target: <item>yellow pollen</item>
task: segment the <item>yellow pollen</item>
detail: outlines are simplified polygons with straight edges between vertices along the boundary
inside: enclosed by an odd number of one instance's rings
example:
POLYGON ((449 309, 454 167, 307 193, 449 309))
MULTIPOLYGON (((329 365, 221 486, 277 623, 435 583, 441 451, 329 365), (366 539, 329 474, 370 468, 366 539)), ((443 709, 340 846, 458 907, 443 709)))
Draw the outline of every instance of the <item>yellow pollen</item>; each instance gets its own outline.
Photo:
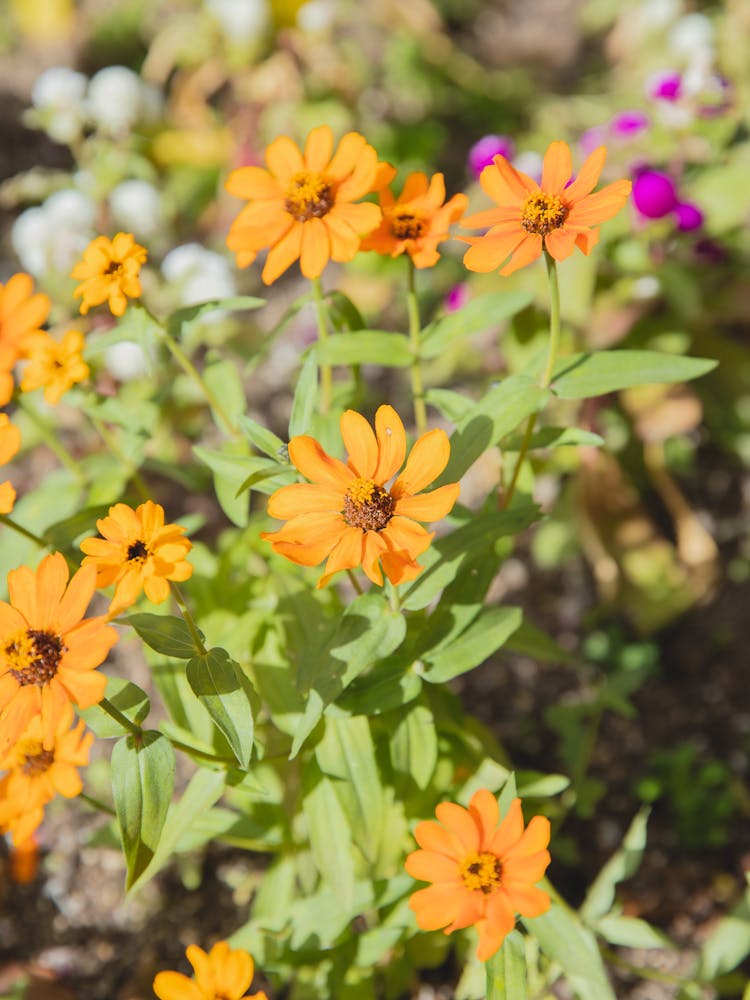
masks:
POLYGON ((521 210, 521 226, 526 231, 544 236, 562 226, 568 214, 568 209, 559 196, 553 195, 540 191, 529 196, 524 203, 521 210))
POLYGON ((11 670, 24 671, 35 658, 35 645, 34 640, 29 631, 25 631, 16 634, 7 641, 4 650, 5 658, 11 670))
POLYGON ((9 666, 9 672, 21 687, 33 684, 44 686, 55 677, 63 654, 67 649, 61 637, 52 631, 28 629, 24 632, 17 633, 5 642, 2 653, 6 662, 9 666))
POLYGON ((420 214, 410 209, 397 209, 392 215, 390 221, 391 231, 394 237, 400 240, 417 239, 423 235, 427 227, 425 221, 420 214))
POLYGON ((347 497, 354 505, 361 506, 368 503, 372 500, 373 494, 376 488, 376 484, 371 480, 357 477, 349 487, 347 491, 347 497))
POLYGON ((16 758, 21 762, 20 767, 24 774, 31 776, 37 776, 46 772, 51 766, 54 761, 54 751, 44 750, 42 743, 37 740, 26 740, 19 743, 16 748, 16 758))
POLYGON ((502 879, 502 865, 500 859, 495 855, 489 852, 471 852, 459 866, 459 874, 467 889, 480 891, 485 894, 491 894, 500 887, 502 879))
POLYGON ((289 185, 285 202, 285 210, 299 222, 304 222, 314 218, 322 218, 330 211, 334 203, 333 185, 321 175, 304 169, 293 176, 289 185))
POLYGON ((360 528, 365 531, 371 530, 376 531, 382 530, 388 523, 393 515, 395 502, 389 491, 369 479, 358 477, 349 486, 345 497, 343 513, 344 519, 349 526, 360 528))

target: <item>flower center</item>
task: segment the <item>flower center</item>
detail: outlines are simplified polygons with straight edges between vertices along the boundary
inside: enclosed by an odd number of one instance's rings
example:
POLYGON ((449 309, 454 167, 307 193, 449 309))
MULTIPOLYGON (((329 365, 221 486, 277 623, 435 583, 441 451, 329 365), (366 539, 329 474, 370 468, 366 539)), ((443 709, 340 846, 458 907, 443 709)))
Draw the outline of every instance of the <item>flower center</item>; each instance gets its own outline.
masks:
POLYGON ((144 562, 147 558, 149 554, 148 548, 142 540, 136 540, 135 542, 131 543, 127 550, 126 557, 127 561, 138 562, 144 562))
POLYGON ((294 175, 287 190, 285 210, 299 222, 304 222, 314 218, 320 218, 328 214, 334 203, 333 187, 326 179, 319 174, 307 170, 303 170, 294 175))
POLYGON ((349 526, 360 528, 365 531, 371 530, 376 531, 382 530, 388 523, 393 515, 395 501, 389 492, 381 486, 376 485, 373 480, 362 478, 356 478, 349 487, 346 494, 343 513, 344 519, 349 526))
POLYGON ((19 745, 17 751, 17 758, 22 762, 20 766, 23 773, 32 777, 38 776, 46 772, 54 762, 54 751, 44 750, 41 741, 29 740, 19 745))
POLYGON ((122 262, 111 260, 107 266, 104 272, 105 275, 115 275, 119 273, 122 269, 122 262))
POLYGON ((45 630, 29 630, 18 633, 7 642, 4 651, 5 658, 10 664, 10 673, 21 686, 33 684, 44 686, 55 677, 63 654, 67 648, 59 635, 45 630))
POLYGON ((464 859, 459 868, 459 873, 466 887, 471 890, 477 890, 489 895, 499 888, 502 880, 502 865, 500 859, 495 855, 489 852, 473 852, 464 859))
POLYGON ((559 196, 548 194, 540 191, 529 196, 524 203, 521 210, 521 225, 523 229, 530 233, 538 234, 543 236, 556 229, 561 227, 568 215, 568 209, 559 196))
POLYGON ((400 240, 413 239, 417 239, 425 233, 427 227, 426 222, 419 214, 409 209, 400 209, 393 213, 390 221, 391 231, 394 237, 400 240))

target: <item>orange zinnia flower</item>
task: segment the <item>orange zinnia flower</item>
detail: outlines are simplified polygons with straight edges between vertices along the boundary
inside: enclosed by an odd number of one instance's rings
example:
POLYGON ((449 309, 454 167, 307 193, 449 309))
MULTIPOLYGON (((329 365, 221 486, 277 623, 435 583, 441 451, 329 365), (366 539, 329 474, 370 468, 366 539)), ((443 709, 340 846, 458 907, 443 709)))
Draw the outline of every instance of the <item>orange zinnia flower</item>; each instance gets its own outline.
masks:
POLYGON ((446 194, 443 173, 436 173, 429 181, 425 173, 415 172, 407 177, 400 197, 396 199, 389 189, 381 190, 379 197, 383 217, 380 226, 362 240, 362 250, 373 250, 381 254, 396 257, 404 253, 409 255, 416 268, 432 267, 439 259, 438 244, 448 238, 450 225, 459 220, 466 208, 468 200, 464 194, 457 194, 444 204, 446 194))
POLYGON ((495 953, 514 926, 516 912, 525 917, 539 916, 550 907, 549 896, 533 884, 541 879, 550 861, 549 851, 550 825, 546 817, 534 816, 524 831, 520 799, 514 799, 504 819, 500 823, 498 801, 487 789, 481 789, 472 796, 468 810, 454 803, 442 802, 436 809, 437 822, 427 821, 417 824, 414 836, 422 849, 408 855, 405 864, 406 870, 414 878, 435 884, 412 894, 409 905, 415 912, 418 925, 424 930, 444 929, 446 934, 475 924, 479 934, 478 958, 484 962, 495 953))
POLYGON ((10 774, 0 778, 0 834, 10 833, 14 846, 27 842, 42 822, 44 815, 44 805, 37 803, 27 803, 9 794, 10 782, 10 774))
POLYGON ((593 227, 613 217, 623 206, 631 190, 631 181, 619 180, 592 194, 604 164, 607 149, 599 147, 586 160, 576 178, 568 185, 572 172, 571 151, 565 142, 551 143, 544 157, 541 186, 526 174, 516 169, 500 154, 481 172, 480 183, 485 191, 499 207, 477 213, 462 221, 467 228, 490 227, 484 236, 462 238, 472 245, 463 258, 468 270, 483 272, 499 269, 500 275, 508 275, 537 259, 544 249, 558 261, 566 259, 577 245, 587 256, 598 241, 599 231, 593 227))
POLYGON ((380 221, 381 213, 377 205, 352 203, 389 182, 394 170, 377 159, 377 153, 359 133, 351 132, 343 137, 334 155, 334 135, 327 125, 312 130, 308 135, 303 154, 288 136, 278 137, 265 151, 268 170, 255 166, 241 167, 230 174, 225 186, 230 194, 250 201, 231 225, 226 244, 236 254, 238 266, 244 267, 252 263, 261 249, 270 248, 262 274, 263 281, 270 285, 298 258, 302 273, 307 278, 319 277, 329 260, 344 262, 352 260, 360 248, 360 237, 374 229, 380 221))
MULTIPOLYGON (((0 466, 9 462, 19 450, 21 442, 21 437, 19 429, 11 423, 7 414, 0 412, 0 466)), ((15 490, 9 480, 0 484, 0 514, 6 514, 12 511, 16 495, 15 490)))
POLYGON ((74 290, 73 295, 82 297, 80 313, 86 315, 91 307, 107 302, 113 315, 122 316, 125 311, 128 298, 139 298, 142 292, 139 276, 141 268, 147 258, 147 250, 135 242, 133 235, 120 232, 111 240, 103 236, 96 237, 84 251, 82 259, 76 265, 70 275, 81 282, 74 290))
POLYGON ((437 428, 421 436, 413 446, 404 470, 388 489, 385 484, 395 475, 403 463, 406 451, 406 437, 402 422, 393 407, 383 405, 376 412, 374 434, 365 417, 349 409, 341 416, 340 429, 348 454, 347 464, 329 456, 311 436, 296 436, 288 443, 291 462, 311 482, 280 487, 269 500, 268 510, 272 517, 290 520, 278 531, 260 535, 271 542, 275 551, 298 564, 312 566, 329 557, 318 587, 324 586, 335 572, 360 566, 374 584, 383 585, 379 562, 392 584, 398 584, 415 578, 423 569, 414 560, 428 548, 434 533, 427 532, 415 519, 432 522, 447 516, 459 494, 459 483, 447 485, 420 496, 416 495, 440 475, 448 462, 450 447, 446 432, 437 428))
POLYGON ((64 335, 62 341, 58 342, 46 333, 30 338, 27 343, 26 353, 30 360, 24 371, 21 383, 22 392, 29 392, 39 388, 44 388, 44 398, 49 405, 56 405, 64 394, 75 384, 83 381, 89 377, 89 366, 83 361, 84 334, 77 330, 68 330, 64 335))
POLYGON ((30 335, 41 333, 41 326, 46 321, 51 305, 49 297, 42 293, 34 293, 34 282, 30 275, 21 272, 12 276, 5 285, 0 284, 0 406, 7 404, 12 397, 14 384, 12 373, 12 369, 23 353, 26 341, 30 335))
POLYGON ((184 581, 192 575, 193 567, 185 558, 192 546, 190 540, 184 537, 185 528, 176 524, 164 524, 164 508, 151 501, 147 501, 134 510, 122 502, 110 508, 106 518, 97 521, 97 529, 102 537, 85 539, 80 546, 86 556, 82 565, 92 564, 97 570, 97 587, 105 587, 114 583, 117 587, 107 616, 111 617, 133 604, 143 589, 151 602, 162 603, 169 595, 169 580, 184 581))
POLYGON ((159 1000, 268 1000, 264 991, 248 995, 245 991, 250 987, 254 973, 254 963, 250 954, 243 949, 231 949, 227 941, 220 941, 213 946, 209 953, 194 944, 187 947, 186 953, 195 973, 194 980, 173 970, 157 973, 153 983, 153 989, 159 1000))
POLYGON ((0 752, 14 743, 35 716, 41 715, 43 748, 50 749, 54 746, 56 728, 61 715, 70 701, 84 708, 99 702, 105 693, 106 677, 96 671, 118 638, 117 632, 100 617, 87 619, 83 617, 96 588, 96 573, 94 567, 82 567, 70 581, 67 563, 59 552, 44 557, 36 571, 24 566, 8 573, 9 602, 0 602, 0 752))

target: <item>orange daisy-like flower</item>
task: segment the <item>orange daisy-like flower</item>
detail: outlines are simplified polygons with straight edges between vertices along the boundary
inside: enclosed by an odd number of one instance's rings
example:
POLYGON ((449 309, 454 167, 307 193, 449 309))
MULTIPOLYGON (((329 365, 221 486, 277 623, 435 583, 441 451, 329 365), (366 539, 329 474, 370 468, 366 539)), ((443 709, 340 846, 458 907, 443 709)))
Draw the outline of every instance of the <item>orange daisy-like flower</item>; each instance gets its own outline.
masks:
POLYGON ((34 282, 30 275, 21 272, 12 276, 5 285, 0 284, 0 406, 7 404, 12 397, 14 384, 12 373, 13 367, 23 354, 26 341, 31 335, 41 333, 41 326, 46 321, 51 305, 49 297, 42 293, 34 293, 34 282))
POLYGON ((46 333, 28 339, 26 351, 29 361, 24 371, 21 383, 21 390, 26 393, 43 387, 46 402, 55 406, 64 394, 75 384, 86 380, 89 375, 89 368, 83 359, 84 337, 83 332, 76 330, 68 330, 60 343, 46 333))
POLYGON ((415 172, 407 177, 400 197, 396 199, 389 189, 382 190, 379 195, 380 204, 383 216, 380 226, 362 240, 362 249, 375 251, 394 258, 405 253, 409 255, 416 268, 432 267, 439 259, 438 244, 448 239, 450 225, 460 219, 469 201, 464 194, 457 194, 444 204, 446 195, 443 173, 436 173, 429 181, 425 173, 415 172))
POLYGON ((97 573, 97 587, 105 587, 116 583, 115 593, 108 614, 110 618, 133 604, 143 589, 151 602, 162 603, 169 595, 169 580, 184 581, 192 575, 193 567, 185 558, 192 547, 190 540, 184 536, 185 529, 181 525, 164 523, 164 511, 161 505, 147 500, 134 510, 122 502, 110 507, 108 517, 97 521, 97 529, 102 537, 85 539, 80 546, 86 557, 82 564, 95 566, 97 573))
POLYGON ((422 930, 445 929, 445 934, 476 924, 479 934, 478 958, 484 962, 495 953, 514 926, 517 912, 525 917, 538 917, 550 907, 549 896, 534 884, 541 879, 550 861, 548 847, 550 836, 549 820, 540 816, 533 817, 524 831, 520 799, 514 799, 505 818, 500 823, 498 801, 487 789, 481 789, 472 796, 468 810, 454 803, 443 802, 435 809, 438 822, 430 821, 420 822, 415 829, 415 838, 422 849, 409 854, 405 863, 406 870, 414 878, 434 884, 413 894, 409 901, 422 930))
POLYGON ((291 462, 311 482, 280 487, 269 500, 268 510, 272 517, 289 520, 279 531, 260 535, 271 542, 275 551, 298 564, 312 566, 329 557, 317 587, 323 587, 335 572, 360 566, 374 584, 383 585, 379 563, 393 585, 414 579, 423 569, 414 560, 427 549, 434 535, 416 521, 434 522, 446 516, 459 496, 460 484, 450 484, 418 496, 447 466, 451 447, 445 432, 437 428, 419 437, 412 449, 405 467, 390 488, 385 485, 398 472, 406 455, 406 438, 402 421, 392 407, 383 405, 376 412, 374 434, 365 417, 350 409, 341 416, 340 429, 348 454, 347 464, 329 456, 311 436, 296 436, 288 443, 291 462))
POLYGON ((96 588, 95 567, 82 567, 70 581, 67 563, 59 552, 44 557, 36 571, 24 566, 8 573, 9 603, 0 600, 0 753, 15 742, 36 715, 41 716, 42 744, 45 749, 53 748, 57 725, 69 702, 88 707, 99 702, 104 694, 107 679, 96 670, 118 638, 117 632, 100 617, 87 619, 83 617, 96 588))
POLYGON ((15 795, 10 795, 10 781, 11 775, 6 775, 0 779, 0 834, 10 834, 14 847, 28 842, 41 823, 44 817, 44 805, 37 802, 28 803, 21 800, 15 795))
POLYGON ((73 292, 75 297, 82 296, 80 311, 85 316, 91 307, 107 302, 113 315, 122 316, 125 311, 128 298, 134 299, 140 297, 142 291, 139 276, 141 268, 147 258, 147 250, 135 242, 133 235, 120 232, 111 240, 103 236, 96 237, 84 251, 82 259, 74 267, 71 277, 81 282, 73 292))
POLYGON ((157 974, 153 983, 153 989, 159 1000, 268 1000, 264 991, 251 994, 246 993, 250 986, 254 975, 254 963, 250 954, 243 949, 231 949, 227 941, 220 941, 214 945, 208 953, 196 945, 189 945, 185 952, 194 970, 194 979, 173 971, 165 971, 157 974))
POLYGON ((236 255, 238 266, 244 267, 252 263, 261 249, 270 248, 262 274, 263 281, 270 285, 298 258, 303 276, 310 278, 319 277, 329 260, 344 262, 352 260, 360 248, 360 237, 374 229, 380 221, 381 213, 377 205, 353 203, 389 182, 395 172, 388 164, 378 162, 377 153, 360 134, 351 131, 342 138, 335 153, 333 133, 328 126, 321 126, 310 131, 302 153, 288 136, 279 137, 266 149, 265 156, 268 170, 255 166, 241 167, 230 174, 225 186, 230 194, 250 201, 231 225, 226 244, 236 255))
POLYGON ((487 272, 499 269, 500 275, 508 275, 537 259, 544 249, 559 262, 566 259, 577 245, 587 256, 598 241, 599 230, 594 228, 615 215, 624 206, 632 186, 629 180, 619 180, 592 194, 606 159, 606 149, 600 146, 587 158, 575 179, 569 183, 572 173, 571 151, 565 142, 551 143, 544 157, 541 185, 524 173, 516 169, 501 155, 495 156, 493 163, 484 168, 480 177, 481 186, 499 207, 473 214, 462 222, 468 228, 490 227, 484 236, 464 238, 471 246, 464 257, 464 263, 470 271, 487 272))
MULTIPOLYGON (((21 437, 19 429, 11 423, 7 414, 0 412, 0 466, 9 462, 19 450, 21 442, 21 437)), ((10 481, 0 482, 0 514, 6 514, 12 511, 15 501, 16 493, 10 481)))

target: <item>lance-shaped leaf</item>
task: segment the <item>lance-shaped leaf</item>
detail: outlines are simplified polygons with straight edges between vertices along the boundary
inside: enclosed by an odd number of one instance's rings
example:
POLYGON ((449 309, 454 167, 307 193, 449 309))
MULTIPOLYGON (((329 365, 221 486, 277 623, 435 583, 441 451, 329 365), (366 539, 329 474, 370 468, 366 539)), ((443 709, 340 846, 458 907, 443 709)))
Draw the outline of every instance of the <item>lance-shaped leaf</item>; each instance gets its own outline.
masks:
POLYGON ((524 942, 522 935, 514 929, 506 937, 501 947, 486 963, 487 988, 486 993, 487 1000, 526 1000, 526 964, 524 942))
POLYGON ((317 867, 325 884, 333 891, 342 910, 348 914, 352 908, 354 897, 354 868, 352 835, 350 826, 334 787, 334 780, 322 775, 315 764, 308 762, 303 777, 303 812, 307 826, 310 847, 317 867))
MULTIPOLYGON (((173 615, 160 615, 149 613, 136 613, 128 616, 124 621, 133 627, 143 641, 151 648, 171 658, 189 659, 195 655, 196 649, 194 641, 184 620, 173 615)), ((200 633, 201 640, 205 637, 200 633)))
POLYGON ((113 748, 111 762, 113 797, 127 865, 127 887, 130 888, 152 860, 157 849, 173 791, 175 766, 174 751, 168 739, 157 731, 144 731, 140 737, 129 735, 118 741, 113 748))
POLYGON ((570 355, 560 359, 556 364, 551 387, 557 396, 567 399, 584 399, 639 385, 683 382, 699 377, 715 368, 717 364, 715 360, 677 355, 645 350, 614 350, 570 355))
POLYGON ((319 341, 312 350, 320 363, 334 365, 376 364, 380 366, 399 367, 406 367, 412 362, 413 356, 408 338, 402 334, 384 331, 361 330, 329 335, 325 341, 319 341))
POLYGON ((500 648, 520 625, 522 620, 521 608, 509 607, 494 607, 484 609, 460 636, 452 642, 424 655, 428 668, 422 676, 425 681, 436 683, 442 683, 468 671, 479 665, 500 648))
POLYGON ((187 663, 186 674, 190 687, 209 713, 214 722, 224 735, 241 767, 248 769, 252 753, 254 726, 251 701, 253 690, 250 682, 236 662, 232 660, 224 649, 215 648, 202 655, 195 656, 187 663))
POLYGON ((431 358, 440 355, 454 342, 495 325, 526 308, 532 301, 533 295, 530 291, 520 290, 492 292, 473 299, 456 312, 448 314, 433 322, 423 330, 421 337, 422 341, 421 354, 423 358, 431 358))

